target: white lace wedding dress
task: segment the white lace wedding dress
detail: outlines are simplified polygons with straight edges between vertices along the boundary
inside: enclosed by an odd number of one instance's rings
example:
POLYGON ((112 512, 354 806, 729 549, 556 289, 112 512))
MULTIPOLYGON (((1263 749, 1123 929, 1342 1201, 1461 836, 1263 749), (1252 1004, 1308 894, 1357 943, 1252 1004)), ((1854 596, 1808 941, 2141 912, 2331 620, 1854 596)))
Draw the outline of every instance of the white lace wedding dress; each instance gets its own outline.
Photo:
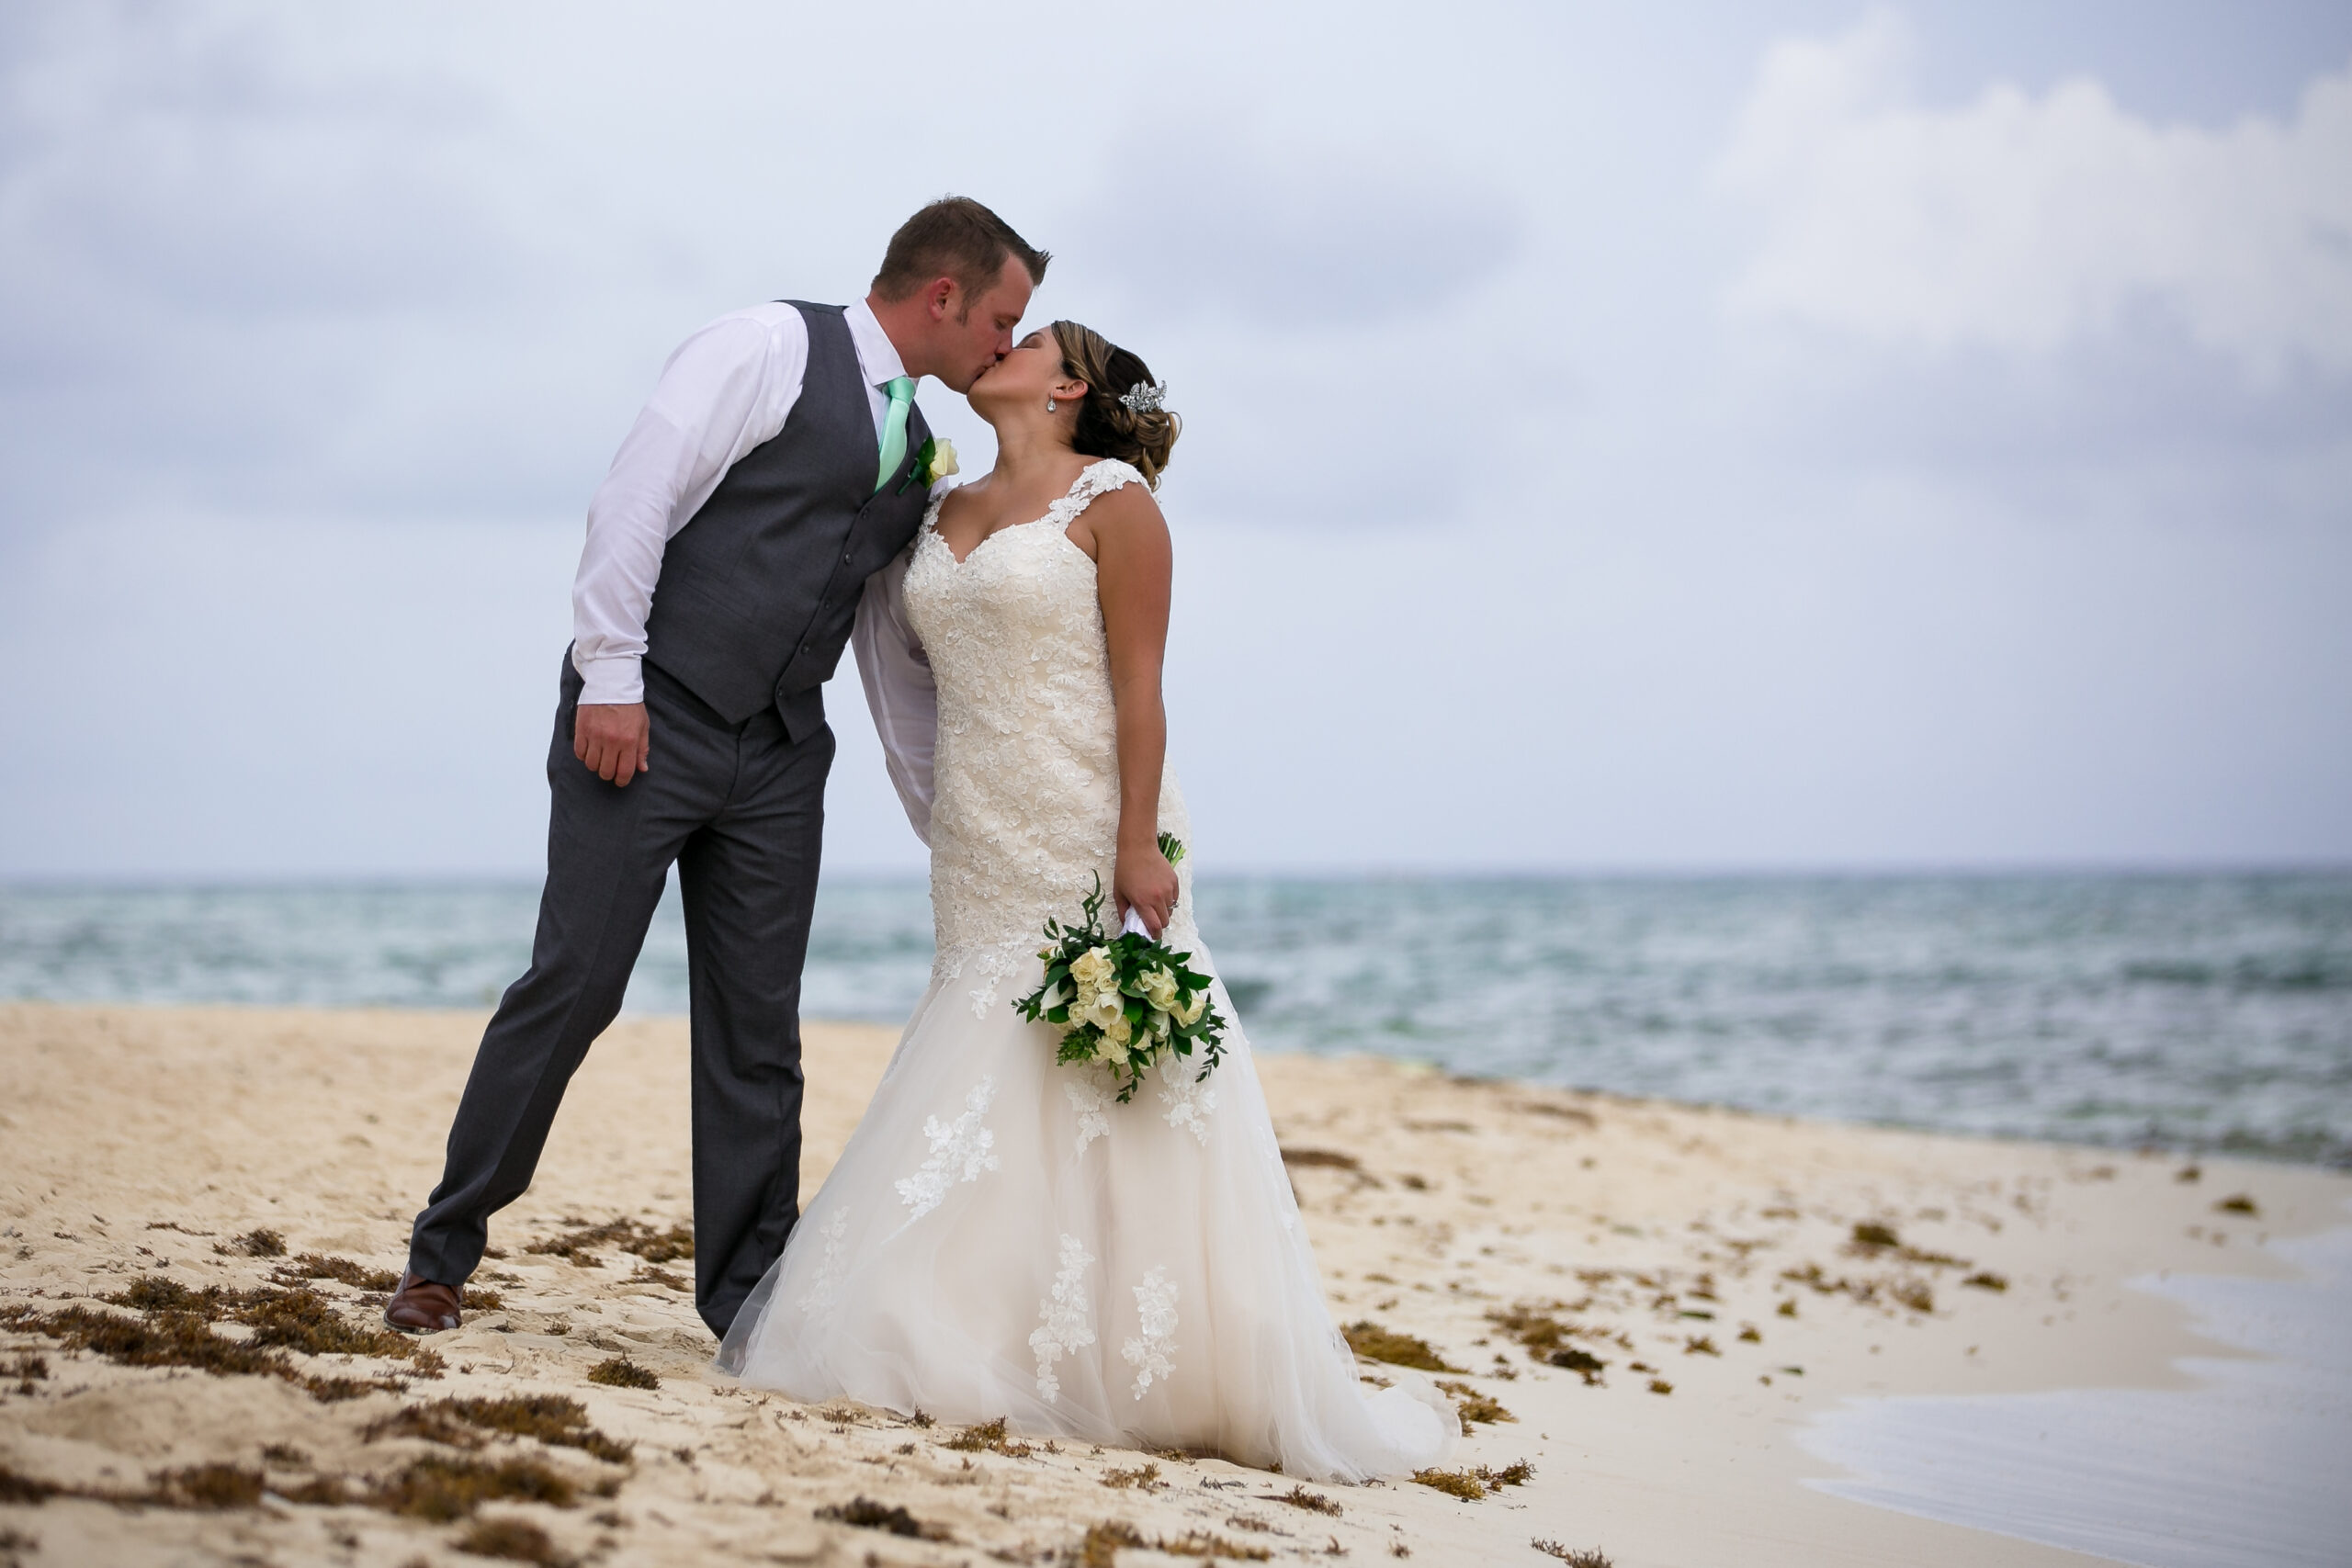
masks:
MULTIPOLYGON (((1230 1028, 1223 1066, 1203 1083, 1189 1065, 1152 1075, 1129 1104, 1117 1103, 1106 1073, 1057 1065, 1051 1028, 1022 1020, 1009 1001, 1037 985, 1045 920, 1075 918, 1095 875, 1112 883, 1119 795, 1113 700, 1094 564, 1065 530, 1096 496, 1142 479, 1127 464, 1095 463, 1044 517, 992 534, 959 564, 927 516, 905 573, 905 604, 939 688, 932 882, 937 945, 933 976, 856 1134, 721 1346, 721 1368, 808 1402, 840 1396, 963 1424, 1005 1416, 1015 1432, 1118 1445, 1199 1449, 1304 1477, 1351 1480, 1435 1464, 1450 1451, 1459 1427, 1443 1396, 1420 1381, 1368 1391, 1329 1314, 1245 1037, 1230 1028)), ((1193 919, 1189 858, 1167 942, 1215 973, 1193 919)), ((1190 840, 1184 804, 1171 771, 1162 778, 1160 829, 1190 840)), ((1214 1001, 1232 1020, 1233 1001, 1217 983, 1214 1001)))

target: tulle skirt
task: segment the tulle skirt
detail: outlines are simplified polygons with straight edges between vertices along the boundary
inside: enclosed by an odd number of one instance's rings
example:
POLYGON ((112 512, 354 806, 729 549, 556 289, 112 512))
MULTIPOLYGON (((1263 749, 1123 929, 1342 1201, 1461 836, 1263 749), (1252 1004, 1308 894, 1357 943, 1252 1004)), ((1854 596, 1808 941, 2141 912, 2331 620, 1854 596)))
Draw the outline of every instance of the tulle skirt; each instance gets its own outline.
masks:
MULTIPOLYGON (((1124 1105, 1106 1073, 1056 1064, 1053 1029, 1022 1020, 1004 998, 1035 985, 1041 969, 1034 955, 977 1001, 963 983, 936 976, 908 1026, 862 1123, 722 1344, 718 1364, 748 1382, 812 1402, 836 1397, 962 1424, 1004 1417, 1013 1432, 1119 1446, 1202 1450, 1309 1479, 1354 1480, 1434 1465, 1452 1452, 1460 1427, 1445 1396, 1409 1372, 1389 1389, 1367 1389, 1329 1315, 1246 1040, 1231 1027, 1223 1065, 1203 1083, 1191 1064, 1155 1071, 1124 1105)), ((1233 1004, 1219 984, 1214 999, 1230 1020, 1233 1004)))

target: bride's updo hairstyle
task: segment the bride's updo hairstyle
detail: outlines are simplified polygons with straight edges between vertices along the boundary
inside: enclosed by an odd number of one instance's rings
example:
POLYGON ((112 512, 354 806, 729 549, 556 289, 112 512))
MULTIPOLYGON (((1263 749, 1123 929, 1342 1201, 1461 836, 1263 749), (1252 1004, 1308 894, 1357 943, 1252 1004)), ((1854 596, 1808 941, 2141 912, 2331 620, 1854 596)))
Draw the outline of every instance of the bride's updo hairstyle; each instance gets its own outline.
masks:
POLYGON ((1081 456, 1120 459, 1136 468, 1155 491, 1181 430, 1181 419, 1165 409, 1136 410, 1121 400, 1139 384, 1157 384, 1147 366, 1136 354, 1114 344, 1094 331, 1071 321, 1055 321, 1050 328, 1060 348, 1067 375, 1086 383, 1089 389, 1079 407, 1072 447, 1081 456))

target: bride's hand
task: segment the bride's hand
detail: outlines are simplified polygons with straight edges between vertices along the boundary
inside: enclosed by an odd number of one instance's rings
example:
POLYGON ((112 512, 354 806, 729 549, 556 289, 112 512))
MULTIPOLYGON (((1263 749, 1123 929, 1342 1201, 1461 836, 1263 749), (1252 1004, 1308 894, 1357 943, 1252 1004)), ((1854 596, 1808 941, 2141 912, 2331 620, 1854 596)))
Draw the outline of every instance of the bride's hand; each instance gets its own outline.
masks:
POLYGON ((1129 908, 1136 911, 1155 941, 1166 928, 1179 896, 1179 874, 1155 843, 1148 847, 1131 852, 1123 850, 1118 855, 1113 887, 1117 913, 1123 920, 1129 908))

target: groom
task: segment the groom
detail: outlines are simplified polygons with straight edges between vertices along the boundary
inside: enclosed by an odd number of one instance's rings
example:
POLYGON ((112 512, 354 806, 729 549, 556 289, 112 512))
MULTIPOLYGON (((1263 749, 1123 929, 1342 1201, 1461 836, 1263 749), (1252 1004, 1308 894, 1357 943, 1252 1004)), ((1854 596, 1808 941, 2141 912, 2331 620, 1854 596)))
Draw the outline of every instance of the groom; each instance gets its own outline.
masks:
POLYGON ((740 310, 708 324, 677 349, 591 503, 548 767, 551 803, 547 874, 529 970, 508 989, 485 1032, 448 1137, 444 1176, 414 1224, 408 1268, 384 1314, 393 1327, 424 1333, 458 1326, 462 1286, 484 1253, 489 1216, 526 1190, 567 1081, 617 1010, 672 863, 678 864, 689 951, 696 1309, 720 1337, 783 1247, 797 1217, 802 1086, 797 1003, 820 861, 823 787, 834 750, 820 695, 862 610, 865 580, 895 558, 921 525, 932 475, 916 468, 929 431, 911 397, 926 374, 961 392, 1003 355, 1049 260, 979 202, 950 197, 922 209, 893 235, 867 299, 846 308, 786 302, 740 310))

